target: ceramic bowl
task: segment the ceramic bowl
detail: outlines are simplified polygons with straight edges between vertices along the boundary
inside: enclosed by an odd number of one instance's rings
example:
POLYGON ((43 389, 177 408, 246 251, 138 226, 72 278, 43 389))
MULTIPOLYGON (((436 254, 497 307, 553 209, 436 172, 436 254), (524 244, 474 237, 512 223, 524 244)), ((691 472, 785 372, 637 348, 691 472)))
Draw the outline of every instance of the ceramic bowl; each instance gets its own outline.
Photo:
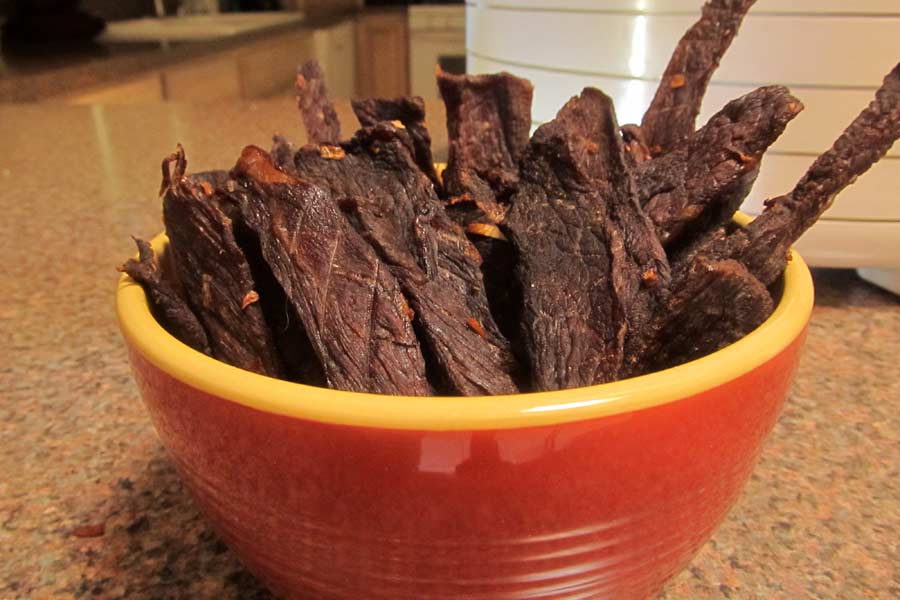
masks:
MULTIPOLYGON (((796 254, 786 270, 776 310, 762 326, 736 343, 696 361, 661 372, 614 383, 564 391, 497 397, 397 397, 336 391, 280 381, 237 369, 194 351, 171 336, 154 320, 141 287, 125 276, 118 285, 117 310, 137 384, 160 439, 206 517, 244 564, 278 595, 285 598, 410 599, 641 598, 650 596, 691 560, 737 499, 786 398, 804 338, 813 302, 812 278, 796 254)), ((153 241, 157 252, 165 252, 165 237, 153 241)))

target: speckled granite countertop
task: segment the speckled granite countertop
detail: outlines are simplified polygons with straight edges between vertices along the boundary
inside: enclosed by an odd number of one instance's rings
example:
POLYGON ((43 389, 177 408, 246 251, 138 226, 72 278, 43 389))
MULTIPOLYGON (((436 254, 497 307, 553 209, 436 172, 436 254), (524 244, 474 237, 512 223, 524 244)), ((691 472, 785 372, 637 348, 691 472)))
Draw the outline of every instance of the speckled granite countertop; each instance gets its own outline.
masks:
MULTIPOLYGON (((114 267, 134 251, 128 234, 147 236, 160 231, 159 160, 182 141, 194 170, 230 166, 246 142, 267 146, 274 130, 298 140, 301 134, 290 98, 261 103, 194 106, 164 104, 142 107, 0 106, 0 254, 4 264, 0 282, 0 460, 0 598, 269 598, 205 523, 179 481, 146 416, 131 377, 113 314, 114 267)), ((900 598, 900 391, 900 300, 864 283, 849 271, 816 271, 817 301, 804 357, 788 404, 739 503, 690 567, 666 587, 664 599, 770 598, 900 598)), ((439 154, 446 143, 438 109, 433 129, 439 154)))

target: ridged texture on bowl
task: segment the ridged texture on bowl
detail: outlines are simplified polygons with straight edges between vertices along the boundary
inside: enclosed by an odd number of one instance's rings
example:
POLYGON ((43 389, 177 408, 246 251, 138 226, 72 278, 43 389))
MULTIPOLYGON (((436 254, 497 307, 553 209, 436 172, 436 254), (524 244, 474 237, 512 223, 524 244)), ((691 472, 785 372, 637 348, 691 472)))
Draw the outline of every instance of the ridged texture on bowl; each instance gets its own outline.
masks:
MULTIPOLYGON (((786 396, 803 338, 802 334, 776 356, 737 379, 685 399, 634 412, 549 426, 499 430, 428 432, 326 424, 260 411, 201 392, 169 376, 131 347, 131 358, 140 390, 162 440, 206 515, 245 564, 283 598, 423 599, 640 598, 652 595, 690 560, 736 499, 786 396)), ((378 397, 372 397, 372 411, 378 411, 378 397)), ((310 388, 298 388, 298 393, 315 394, 310 388)))

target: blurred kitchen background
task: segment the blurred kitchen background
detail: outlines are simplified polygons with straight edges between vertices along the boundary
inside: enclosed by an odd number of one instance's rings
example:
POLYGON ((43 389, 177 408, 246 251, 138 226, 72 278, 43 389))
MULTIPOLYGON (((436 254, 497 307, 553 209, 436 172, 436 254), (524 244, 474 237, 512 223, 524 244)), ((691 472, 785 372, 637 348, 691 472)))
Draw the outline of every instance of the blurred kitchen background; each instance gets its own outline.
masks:
POLYGON ((27 102, 50 100, 74 103, 129 103, 256 99, 291 93, 295 65, 311 58, 319 59, 328 76, 333 97, 416 94, 434 98, 434 64, 441 64, 446 70, 460 72, 465 68, 465 7, 463 3, 393 2, 382 0, 69 0, 0 0, 0 14, 6 21, 3 31, 3 57, 0 63, 0 101, 27 102))
MULTIPOLYGON (((0 60, 0 102, 104 105, 246 101, 291 97, 294 68, 311 57, 323 64, 332 98, 420 95, 440 109, 434 78, 435 65, 454 73, 508 70, 535 83, 534 126, 550 119, 566 99, 588 84, 601 88, 615 99, 621 123, 639 121, 678 38, 697 17, 702 0, 470 0, 466 3, 381 0, 0 0, 3 54, 0 60)), ((807 107, 767 155, 760 177, 744 209, 758 214, 764 199, 788 191, 818 153, 826 149, 849 121, 866 104, 883 76, 900 57, 900 0, 758 0, 714 78, 701 115, 701 123, 728 100, 763 84, 787 84, 807 107)), ((896 148, 846 193, 799 245, 803 255, 815 265, 862 268, 865 276, 900 293, 900 201, 900 148, 896 148)))

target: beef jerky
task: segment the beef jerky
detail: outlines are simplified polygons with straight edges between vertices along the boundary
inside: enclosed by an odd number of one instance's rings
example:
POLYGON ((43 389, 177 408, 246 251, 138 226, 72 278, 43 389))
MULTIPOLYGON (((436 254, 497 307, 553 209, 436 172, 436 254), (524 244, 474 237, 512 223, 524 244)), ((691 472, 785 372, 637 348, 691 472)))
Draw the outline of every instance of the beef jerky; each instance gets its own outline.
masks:
POLYGON ((272 336, 257 302, 258 294, 245 257, 235 240, 231 221, 222 210, 208 181, 184 176, 187 164, 183 149, 179 146, 177 152, 163 160, 163 214, 176 276, 189 303, 203 325, 214 357, 233 366, 279 378, 283 373, 281 362, 275 351, 272 336))
POLYGON ((665 155, 641 164, 635 172, 641 206, 655 224, 657 234, 665 247, 699 231, 728 222, 745 198, 757 176, 764 152, 780 136, 788 122, 802 110, 803 105, 782 86, 762 87, 729 103, 699 130, 690 135, 665 155))
POLYGON ((339 211, 327 191, 303 179, 279 171, 267 153, 250 145, 243 153, 232 173, 244 187, 236 190, 245 221, 259 236, 262 252, 274 275, 295 309, 320 360, 329 386, 339 389, 362 392, 408 395, 427 395, 430 391, 426 378, 424 360, 410 320, 411 311, 396 281, 368 244, 356 233, 339 211))
POLYGON ((681 38, 667 66, 655 95, 641 123, 641 128, 646 144, 654 155, 667 151, 694 131, 695 123, 709 82, 720 61, 736 35, 744 17, 756 0, 709 0, 703 5, 701 18, 681 38))
POLYGON ((294 157, 296 150, 291 142, 281 135, 277 134, 273 136, 273 145, 270 153, 274 162, 278 169, 290 174, 296 174, 296 168, 294 162, 294 157))
POLYGON ((447 217, 430 181, 415 165, 407 133, 388 123, 362 129, 352 140, 337 148, 308 146, 299 151, 296 158, 298 171, 306 178, 328 187, 358 231, 369 241, 400 282, 415 313, 415 321, 438 370, 437 377, 457 394, 470 395, 514 393, 517 389, 510 378, 516 364, 507 341, 500 333, 492 317, 481 277, 479 254, 460 228, 447 217))
MULTIPOLYGON (((218 206, 231 221, 235 240, 243 253, 248 264, 258 297, 258 301, 266 323, 269 327, 284 369, 283 378, 311 385, 326 386, 322 368, 300 321, 261 254, 258 236, 243 223, 239 202, 232 198, 229 190, 235 186, 228 171, 219 170, 192 174, 191 179, 198 182, 206 182, 214 191, 219 202, 218 206)), ((293 146, 283 137, 276 135, 273 141, 274 151, 279 152, 281 160, 285 162, 287 168, 293 168, 293 146)))
POLYGON ((443 175, 444 192, 448 197, 475 203, 490 222, 497 222, 503 217, 504 209, 498 203, 506 200, 514 190, 518 179, 518 163, 527 146, 531 124, 531 107, 533 88, 530 82, 507 73, 467 76, 449 74, 438 69, 437 78, 439 90, 446 106, 449 143, 448 165, 443 175))
POLYGON ((135 239, 139 252, 139 260, 130 259, 118 269, 126 273, 143 287, 149 298, 154 314, 166 330, 179 340, 198 351, 209 354, 210 350, 206 333, 193 310, 170 283, 163 277, 149 242, 139 239, 135 239))
MULTIPOLYGON (((206 190, 210 189, 215 190, 219 190, 224 188, 229 178, 229 174, 228 171, 222 170, 210 170, 212 171, 199 172, 191 174, 190 177, 193 181, 204 187, 204 183, 209 186, 206 190)), ((208 190, 206 193, 209 194, 208 190)))
POLYGON ((323 73, 317 61, 309 60, 298 71, 295 82, 295 86, 297 93, 297 102, 306 131, 309 143, 337 143, 340 139, 340 124, 336 111, 328 98, 323 73))
POLYGON ((648 219, 640 212, 611 100, 598 90, 588 88, 565 105, 554 120, 536 130, 522 163, 522 178, 503 228, 517 248, 519 260, 517 271, 523 292, 523 342, 531 358, 534 387, 539 390, 565 389, 615 380, 621 369, 629 327, 638 330, 660 300, 669 276, 666 258, 648 219))
POLYGON ((491 313, 501 333, 510 343, 512 349, 520 363, 527 364, 527 357, 520 348, 520 328, 522 305, 522 292, 518 280, 515 276, 515 269, 517 262, 516 249, 508 240, 491 232, 486 231, 486 228, 498 229, 494 226, 475 223, 467 230, 467 234, 482 258, 481 269, 482 277, 491 313))
POLYGON ((382 122, 391 122, 402 125, 409 135, 413 146, 415 162, 434 184, 437 190, 441 191, 441 182, 436 172, 431 149, 431 137, 425 125, 425 109, 424 102, 420 96, 392 99, 361 99, 352 101, 352 107, 362 127, 370 127, 382 122))
POLYGON ((740 263, 734 260, 712 261, 700 258, 692 264, 689 275, 679 281, 666 305, 645 328, 641 342, 642 354, 631 375, 657 371, 699 358, 722 348, 740 339, 758 327, 772 312, 774 303, 766 287, 740 263))
POLYGON ((627 153, 632 165, 638 165, 648 161, 653 157, 647 145, 640 127, 636 125, 631 124, 629 125, 623 125, 620 129, 623 139, 624 145, 624 149, 627 153))
POLYGON ((750 272, 766 285, 770 285, 780 276, 787 264, 790 246, 829 208, 837 194, 863 174, 888 151, 900 134, 900 63, 886 77, 875 98, 846 129, 830 149, 821 155, 789 194, 766 201, 766 209, 744 229, 721 227, 714 229, 680 252, 676 259, 681 271, 699 255, 710 259, 735 258, 744 264, 750 272))
POLYGON ((310 385, 326 387, 327 383, 320 361, 296 312, 265 260, 257 234, 244 223, 240 211, 241 194, 237 193, 238 185, 233 179, 227 185, 225 193, 230 205, 234 207, 238 213, 234 221, 235 238, 247 259, 259 296, 259 304, 272 333, 278 352, 283 361, 286 379, 310 385))

